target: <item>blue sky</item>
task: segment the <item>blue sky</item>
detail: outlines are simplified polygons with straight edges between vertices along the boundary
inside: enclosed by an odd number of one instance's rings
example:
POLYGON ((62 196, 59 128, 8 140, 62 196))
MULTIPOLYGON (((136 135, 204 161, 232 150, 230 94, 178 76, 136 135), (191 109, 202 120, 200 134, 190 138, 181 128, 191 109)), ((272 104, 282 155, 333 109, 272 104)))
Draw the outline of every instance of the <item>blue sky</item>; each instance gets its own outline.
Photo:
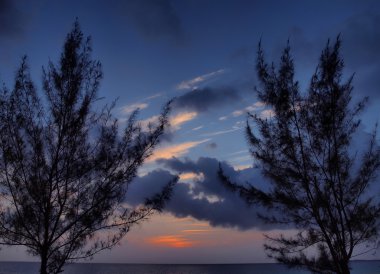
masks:
MULTIPOLYGON (((303 1, 299 0, 279 1, 208 0, 200 1, 181 0, 85 1, 21 1, 0 0, 0 80, 11 87, 13 75, 23 55, 27 53, 33 77, 37 86, 41 86, 41 69, 49 60, 57 61, 65 38, 77 17, 85 35, 92 35, 93 57, 100 60, 103 66, 104 76, 99 95, 104 98, 102 103, 108 103, 118 98, 114 113, 122 125, 134 107, 140 107, 142 124, 153 121, 166 101, 176 96, 171 119, 172 126, 164 141, 153 156, 141 169, 129 202, 138 204, 138 198, 163 185, 172 174, 182 173, 181 181, 170 204, 164 213, 134 229, 119 248, 96 256, 96 261, 133 262, 267 262, 262 247, 262 231, 276 232, 279 227, 265 227, 255 216, 255 212, 218 183, 215 176, 218 161, 225 161, 229 166, 231 176, 241 181, 262 180, 259 173, 253 169, 243 131, 247 110, 266 117, 271 114, 256 97, 255 55, 260 38, 268 60, 276 62, 284 46, 289 39, 296 65, 296 75, 305 91, 317 63, 320 52, 329 38, 333 40, 339 33, 343 41, 342 53, 346 64, 346 78, 355 72, 353 99, 369 96, 369 105, 363 116, 362 133, 371 131, 375 122, 379 120, 380 80, 380 2, 375 1, 303 1)), ((0 259, 31 259, 20 250, 13 249, 8 252, 0 251, 0 259)))

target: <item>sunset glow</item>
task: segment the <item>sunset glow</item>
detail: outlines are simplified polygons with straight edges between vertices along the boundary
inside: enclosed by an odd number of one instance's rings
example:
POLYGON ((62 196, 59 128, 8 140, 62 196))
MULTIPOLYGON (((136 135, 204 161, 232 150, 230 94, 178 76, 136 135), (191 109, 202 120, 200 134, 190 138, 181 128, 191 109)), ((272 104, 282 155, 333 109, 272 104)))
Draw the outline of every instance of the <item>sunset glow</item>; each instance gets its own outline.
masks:
MULTIPOLYGON (((15 223, 29 229, 22 236, 29 241, 44 242, 34 250, 42 250, 46 243, 61 244, 56 235, 76 240, 58 226, 61 221, 80 232, 82 226, 103 216, 103 220, 93 233, 82 237, 85 248, 95 246, 96 239, 112 239, 116 232, 124 231, 117 244, 94 254, 94 263, 147 264, 247 264, 275 262, 264 245, 273 243, 266 236, 295 235, 302 226, 296 222, 266 222, 277 217, 288 217, 286 210, 302 211, 305 203, 315 204, 315 197, 327 199, 317 205, 331 205, 330 195, 337 201, 361 201, 361 199, 337 199, 332 192, 310 194, 294 184, 312 182, 314 192, 327 183, 343 194, 356 191, 342 191, 341 181, 336 185, 332 180, 363 181, 363 174, 378 162, 368 160, 368 167, 362 169, 358 163, 368 158, 367 148, 377 151, 380 135, 371 135, 380 116, 380 0, 374 0, 268 0, 264 1, 248 0, 60 0, 54 1, 0 0, 0 85, 1 129, 8 129, 9 135, 2 134, 0 168, 4 172, 0 195, 0 214, 10 225, 0 230, 2 234, 16 235, 15 223), (351 75, 353 90, 346 102, 350 108, 365 99, 352 114, 360 113, 354 135, 341 144, 347 151, 340 153, 309 134, 335 134, 328 141, 338 142, 349 134, 333 133, 349 124, 340 121, 344 111, 323 111, 304 96, 313 90, 314 99, 324 102, 327 97, 318 95, 322 84, 315 82, 324 67, 320 64, 322 48, 340 40, 339 51, 343 59, 332 67, 345 67, 332 81, 341 82, 351 91, 351 75), (80 64, 72 72, 60 67, 65 51, 64 41, 76 23, 84 42, 76 59, 71 54, 66 65, 80 64), (288 60, 280 54, 289 45, 289 64, 281 70, 281 64, 288 60), (355 161, 337 161, 337 156, 356 155, 355 161), (37 221, 8 217, 20 212, 37 221), (306 167, 323 170, 314 176, 308 174, 306 167), (57 231, 51 234, 47 242, 43 230, 53 229, 57 231), (348 166, 352 168, 342 176, 334 174, 348 166), (276 203, 290 201, 296 205, 282 207, 276 203), (270 194, 278 180, 281 191, 270 194), (84 208, 78 207, 72 198, 80 199, 84 208), (42 130, 29 136, 30 127, 42 130), (90 217, 71 217, 84 215, 96 208, 90 217), (30 105, 36 110, 24 117, 30 105), (332 123, 332 129, 324 128, 327 121, 332 123), (300 132, 298 120, 307 130, 300 132), (19 140, 20 144, 12 148, 11 143, 19 140), (77 89, 82 90, 74 101, 77 89), (34 93, 41 98, 37 104, 34 93), (25 169, 20 165, 30 161, 25 169), (9 204, 14 209, 4 211, 9 204), (19 180, 13 173, 22 174, 19 180), (49 225, 55 215, 57 221, 49 225)), ((17 241, 9 248, 4 237, 0 246, 0 261, 34 261, 42 259, 17 241)), ((380 260, 380 246, 376 252, 357 252, 357 260, 380 260)), ((380 167, 374 179, 372 194, 380 198, 380 167)), ((329 223, 302 217, 298 219, 312 224, 335 224, 336 218, 329 223)), ((322 212, 322 216, 346 216, 312 208, 310 214, 322 212)), ((333 209, 339 211, 350 208, 338 203, 333 209)), ((361 213, 351 218, 339 218, 349 224, 361 213)), ((338 90, 325 87, 322 92, 338 90)))
POLYGON ((180 126, 185 123, 194 119, 197 115, 197 113, 195 112, 184 112, 176 115, 170 119, 170 126, 177 130, 180 129, 180 126))
POLYGON ((203 176, 202 174, 199 174, 191 172, 186 172, 188 173, 181 173, 179 176, 181 181, 192 180, 197 179, 195 180, 200 180, 204 177, 203 176))
POLYGON ((158 159, 169 159, 173 157, 180 157, 188 153, 190 149, 209 141, 211 139, 203 139, 205 140, 188 142, 172 145, 167 146, 157 149, 154 153, 148 160, 150 162, 154 161, 158 159))
POLYGON ((185 248, 195 246, 196 242, 191 241, 180 235, 167 235, 165 236, 160 236, 149 238, 147 239, 147 243, 158 246, 168 247, 177 248, 185 248))

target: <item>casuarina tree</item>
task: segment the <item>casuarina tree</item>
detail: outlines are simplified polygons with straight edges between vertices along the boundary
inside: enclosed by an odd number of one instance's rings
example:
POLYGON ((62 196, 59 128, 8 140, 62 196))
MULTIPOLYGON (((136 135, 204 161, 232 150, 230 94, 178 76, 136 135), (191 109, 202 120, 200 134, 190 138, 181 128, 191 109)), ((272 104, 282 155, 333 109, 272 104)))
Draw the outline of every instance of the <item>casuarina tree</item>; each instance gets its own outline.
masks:
POLYGON ((220 174, 224 182, 238 192, 249 203, 263 206, 274 214, 260 216, 268 222, 285 225, 299 232, 292 236, 282 235, 273 238, 268 236, 265 246, 268 256, 291 267, 303 267, 317 273, 350 273, 349 261, 353 257, 376 247, 376 242, 378 235, 380 207, 379 202, 379 190, 374 183, 380 163, 380 150, 376 143, 376 130, 365 140, 367 147, 361 151, 352 144, 360 123, 358 116, 365 106, 366 99, 354 104, 352 98, 352 76, 343 81, 343 60, 340 54, 341 41, 339 37, 333 45, 327 44, 321 55, 315 72, 312 76, 308 90, 301 94, 298 82, 294 78, 294 65, 289 46, 284 49, 278 69, 274 66, 266 63, 261 45, 258 50, 257 71, 261 87, 258 91, 258 97, 272 113, 269 119, 249 114, 246 130, 247 139, 255 162, 268 180, 269 186, 264 189, 253 183, 247 186, 242 186, 230 181, 221 169, 220 174))
POLYGON ((143 129, 136 119, 137 111, 131 115, 124 130, 119 130, 117 121, 111 114, 112 106, 100 107, 97 93, 102 76, 101 63, 91 59, 91 51, 90 39, 83 36, 77 22, 67 36, 59 63, 55 65, 50 62, 47 68, 43 70, 43 91, 38 92, 30 76, 25 57, 16 73, 14 89, 2 88, 0 100, 0 204, 0 231, 1 245, 24 245, 30 254, 41 257, 40 274, 61 272, 65 263, 77 259, 90 257, 102 250, 110 248, 117 244, 133 225, 145 219, 158 210, 162 209, 165 201, 169 198, 175 179, 167 184, 161 192, 148 199, 139 207, 130 208, 125 198, 128 187, 137 174, 138 169, 152 153, 167 125, 170 103, 165 106, 156 124, 143 129))

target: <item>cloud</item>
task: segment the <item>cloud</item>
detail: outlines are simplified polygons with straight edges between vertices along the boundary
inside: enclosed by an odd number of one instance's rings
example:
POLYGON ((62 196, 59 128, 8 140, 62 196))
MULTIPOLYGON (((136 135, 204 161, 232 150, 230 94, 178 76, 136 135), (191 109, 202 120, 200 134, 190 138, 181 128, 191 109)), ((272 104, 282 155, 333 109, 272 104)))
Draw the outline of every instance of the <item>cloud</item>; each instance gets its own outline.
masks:
POLYGON ((206 88, 196 89, 190 91, 179 97, 174 101, 173 106, 175 108, 192 110, 200 113, 208 111, 209 109, 219 107, 233 104, 241 101, 240 94, 239 96, 238 91, 233 88, 229 87, 219 87, 215 88, 207 87, 206 88))
POLYGON ((157 169, 140 176, 134 179, 131 184, 128 185, 128 189, 124 201, 128 204, 134 206, 144 203, 147 198, 151 198, 156 194, 161 192, 164 186, 169 182, 174 179, 174 175, 167 171, 168 170, 157 169))
POLYGON ((193 172, 197 174, 201 173, 200 172, 200 169, 199 169, 197 164, 189 159, 187 158, 184 159, 180 161, 176 158, 172 158, 168 159, 161 159, 157 160, 157 163, 163 165, 168 168, 180 173, 186 173, 193 172))
POLYGON ((234 127, 231 129, 219 131, 208 133, 202 134, 202 136, 207 137, 211 137, 224 134, 234 132, 242 129, 242 127, 234 127))
MULTIPOLYGON (((355 88, 353 94, 359 97, 367 96, 378 99, 380 98, 379 85, 380 87, 380 79, 378 76, 380 73, 380 61, 379 57, 380 39, 380 12, 373 10, 363 12, 359 12, 345 19, 336 25, 331 26, 329 29, 325 29, 323 33, 315 37, 310 37, 310 34, 298 27, 291 28, 290 34, 290 40, 292 49, 294 53, 296 64, 303 66, 302 70, 310 72, 310 75, 304 75, 310 79, 314 69, 317 65, 317 59, 323 49, 326 45, 327 39, 330 38, 330 44, 335 43, 336 36, 340 34, 342 41, 341 54, 345 62, 344 79, 352 75, 349 74, 356 73, 353 84, 355 88)), ((277 47, 278 53, 283 48, 283 44, 277 47)))
POLYGON ((236 117, 240 116, 245 113, 243 110, 237 110, 233 112, 232 111, 232 116, 235 117, 236 117))
POLYGON ((132 104, 121 107, 121 112, 124 114, 129 114, 136 110, 137 109, 141 110, 147 108, 148 106, 148 104, 146 103, 135 103, 133 104, 132 104))
POLYGON ((3 38, 14 38, 18 36, 24 32, 24 28, 25 24, 26 16, 19 8, 17 5, 17 1, 7 0, 0 0, 0 36, 3 38))
MULTIPOLYGON (((183 124, 192 120, 196 118, 198 113, 194 112, 181 112, 169 117, 169 119, 170 127, 167 128, 165 132, 161 137, 161 140, 166 141, 172 142, 175 131, 179 130, 183 124)), ((159 115, 155 115, 140 121, 139 122, 143 130, 148 130, 150 124, 152 126, 158 125, 159 121, 159 115)))
POLYGON ((180 181, 198 180, 203 180, 203 174, 201 173, 197 174, 199 173, 190 172, 186 172, 184 173, 180 173, 179 176, 180 181))
POLYGON ((247 154, 250 152, 248 150, 244 149, 245 150, 236 151, 238 152, 229 153, 228 156, 230 156, 242 154, 247 154))
POLYGON ((183 32, 181 20, 173 6, 171 0, 133 0, 125 2, 125 9, 128 16, 137 27, 141 34, 148 39, 156 39, 166 37, 172 39, 176 42, 182 42, 184 33, 183 32))
POLYGON ((189 89, 193 89, 198 87, 197 85, 210 80, 224 73, 226 71, 223 69, 219 69, 219 70, 206 74, 196 77, 190 80, 184 81, 177 85, 176 88, 179 90, 189 89))
POLYGON ((258 110, 264 107, 265 107, 265 103, 261 102, 262 101, 258 101, 253 104, 244 108, 245 109, 236 110, 231 113, 232 116, 234 117, 238 117, 242 115, 247 113, 248 112, 253 112, 258 110))
MULTIPOLYGON (((224 121, 230 118, 236 118, 248 113, 254 113, 254 112, 265 115, 271 114, 266 110, 262 111, 262 110, 265 106, 265 103, 261 102, 262 101, 258 101, 253 104, 245 107, 241 109, 238 109, 232 112, 228 115, 222 116, 217 119, 220 121, 224 121)), ((237 127, 235 126, 234 128, 236 129, 237 127)), ((230 132, 232 131, 228 131, 226 132, 230 132)))
POLYGON ((356 74, 353 85, 355 86, 354 93, 359 92, 363 95, 368 95, 372 98, 380 99, 380 78, 377 76, 380 75, 380 61, 379 57, 380 39, 380 13, 371 11, 355 15, 346 20, 341 28, 343 43, 342 47, 345 61, 348 67, 356 74))
POLYGON ((248 169, 252 167, 253 166, 248 164, 246 165, 235 165, 233 166, 235 170, 239 170, 237 171, 248 169))
POLYGON ((158 93, 154 94, 143 99, 145 101, 152 100, 163 96, 163 94, 161 93, 158 93))
POLYGON ((191 130, 193 131, 197 131, 203 128, 203 125, 196 127, 191 130))
MULTIPOLYGON (((172 173, 181 174, 183 182, 176 185, 171 199, 164 210, 179 218, 190 217, 210 223, 211 226, 234 227, 243 230, 253 228, 265 230, 275 228, 273 225, 264 224, 257 216, 256 213, 263 210, 258 207, 249 207, 237 194, 230 191, 224 187, 218 176, 219 162, 217 159, 202 157, 195 161, 188 159, 184 159, 180 160, 175 158, 167 159, 162 159, 156 162, 170 170, 157 170, 137 179, 139 181, 130 186, 134 187, 138 186, 142 189, 150 190, 154 189, 159 190, 169 179, 172 173)), ((226 174, 234 181, 239 183, 250 182, 261 185, 265 182, 259 169, 250 167, 239 171, 235 170, 224 162, 223 167, 226 174)), ((138 192, 131 188, 128 194, 132 197, 142 196, 143 191, 138 192)))
POLYGON ((138 122, 143 130, 146 130, 150 127, 148 126, 153 126, 158 124, 160 115, 155 115, 153 116, 152 116, 143 120, 141 120, 138 122))
POLYGON ((173 157, 180 157, 186 155, 189 151, 190 149, 195 147, 210 140, 211 139, 204 139, 206 140, 188 142, 177 144, 172 145, 164 146, 158 149, 156 149, 152 156, 148 158, 148 162, 150 162, 154 161, 158 159, 169 159, 173 157))
POLYGON ((274 111, 270 109, 267 109, 260 112, 260 117, 266 119, 264 118, 270 119, 274 117, 275 116, 275 112, 274 111))
POLYGON ((170 118, 170 126, 176 130, 180 129, 181 125, 196 118, 197 114, 196 112, 182 112, 170 118))
POLYGON ((366 66, 372 63, 379 63, 379 56, 378 54, 380 46, 380 13, 370 12, 358 14, 347 19, 343 24, 342 29, 343 29, 342 33, 344 50, 349 51, 349 58, 355 65, 366 66))
POLYGON ((212 149, 216 149, 217 148, 217 144, 214 142, 210 142, 212 143, 208 143, 206 146, 207 148, 212 149))

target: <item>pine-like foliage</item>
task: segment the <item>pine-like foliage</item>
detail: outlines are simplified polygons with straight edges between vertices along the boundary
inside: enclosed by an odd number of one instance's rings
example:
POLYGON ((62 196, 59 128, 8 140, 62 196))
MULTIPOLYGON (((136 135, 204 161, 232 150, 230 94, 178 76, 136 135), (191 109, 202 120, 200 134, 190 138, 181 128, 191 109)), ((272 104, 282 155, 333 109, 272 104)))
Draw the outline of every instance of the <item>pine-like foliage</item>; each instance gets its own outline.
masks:
POLYGON ((248 120, 246 134, 253 157, 270 183, 269 191, 264 191, 254 186, 245 187, 229 182, 221 170, 221 176, 228 185, 239 192, 250 203, 258 203, 275 212, 272 216, 263 217, 266 221, 281 224, 285 224, 297 229, 299 233, 292 237, 281 235, 277 237, 267 237, 266 251, 269 256, 291 267, 303 267, 317 273, 350 273, 349 260, 356 254, 354 249, 367 243, 374 243, 378 236, 380 210, 378 189, 372 192, 375 176, 380 164, 380 151, 375 141, 376 131, 372 135, 366 151, 357 152, 352 146, 352 138, 360 123, 358 116, 365 106, 366 99, 357 104, 351 103, 352 77, 344 83, 342 79, 343 61, 339 54, 341 42, 339 37, 334 45, 327 44, 322 53, 315 73, 312 77, 308 91, 304 94, 299 93, 299 85, 294 79, 294 67, 289 45, 284 50, 278 70, 274 65, 270 66, 265 62, 261 44, 258 51, 257 70, 261 88, 258 92, 259 98, 272 112, 271 118, 262 118, 249 114, 249 120, 253 120, 256 128, 252 129, 248 120))
POLYGON ((105 107, 100 111, 96 111, 94 104, 98 101, 97 93, 102 74, 100 63, 91 59, 91 51, 90 40, 85 38, 76 22, 73 29, 67 36, 59 63, 55 66, 52 62, 43 73, 43 93, 38 93, 30 77, 25 58, 16 74, 14 88, 10 92, 4 87, 0 99, 0 204, 0 237, 4 245, 24 245, 32 255, 41 257, 41 274, 61 272, 64 264, 76 259, 89 257, 102 250, 110 248, 117 244, 133 225, 145 219, 156 210, 160 210, 169 197, 175 180, 171 182, 159 193, 140 207, 129 209, 124 199, 129 185, 136 175, 138 169, 152 153, 168 123, 169 102, 164 108, 157 124, 144 131, 136 120, 137 111, 129 119, 122 135, 118 129, 118 121, 111 116, 110 107, 105 107))

